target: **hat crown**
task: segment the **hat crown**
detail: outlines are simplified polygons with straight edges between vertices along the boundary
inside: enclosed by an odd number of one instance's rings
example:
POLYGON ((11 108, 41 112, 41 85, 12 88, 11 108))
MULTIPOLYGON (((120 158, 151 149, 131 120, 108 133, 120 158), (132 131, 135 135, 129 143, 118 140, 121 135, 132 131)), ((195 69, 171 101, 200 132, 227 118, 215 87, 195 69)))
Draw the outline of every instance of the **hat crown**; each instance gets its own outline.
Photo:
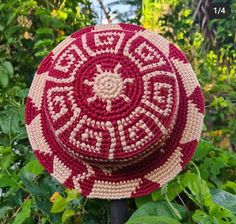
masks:
POLYGON ((204 115, 204 100, 199 83, 193 70, 184 54, 174 45, 159 35, 148 31, 139 26, 123 23, 90 26, 73 33, 49 53, 41 63, 33 79, 26 102, 25 113, 26 128, 32 148, 36 157, 49 173, 68 188, 76 188, 82 195, 92 198, 117 199, 143 196, 159 188, 176 176, 191 159, 200 138, 204 115))
POLYGON ((134 163, 145 157, 154 151, 159 149, 172 130, 177 113, 178 105, 178 89, 176 77, 166 55, 154 44, 151 36, 147 36, 146 31, 133 32, 122 30, 99 30, 93 32, 85 33, 66 40, 67 43, 60 52, 56 52, 53 63, 48 70, 48 78, 45 86, 44 105, 48 121, 57 140, 64 150, 75 157, 99 165, 104 165, 116 167, 126 163, 134 163))

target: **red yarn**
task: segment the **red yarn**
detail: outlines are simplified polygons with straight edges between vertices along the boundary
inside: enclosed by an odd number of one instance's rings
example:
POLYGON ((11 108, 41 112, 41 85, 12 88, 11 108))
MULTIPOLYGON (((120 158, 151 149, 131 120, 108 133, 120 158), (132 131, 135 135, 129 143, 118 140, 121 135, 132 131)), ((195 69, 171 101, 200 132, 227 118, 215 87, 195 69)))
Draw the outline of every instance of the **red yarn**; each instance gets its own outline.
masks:
POLYGON ((93 198, 122 198, 143 196, 150 193, 175 177, 190 160, 196 148, 201 132, 204 108, 204 100, 199 84, 191 67, 183 53, 161 36, 148 31, 141 27, 129 24, 110 24, 93 26, 77 31, 57 46, 43 61, 40 65, 31 86, 25 109, 27 130, 32 147, 41 164, 60 182, 69 188, 76 188, 85 196, 93 198))

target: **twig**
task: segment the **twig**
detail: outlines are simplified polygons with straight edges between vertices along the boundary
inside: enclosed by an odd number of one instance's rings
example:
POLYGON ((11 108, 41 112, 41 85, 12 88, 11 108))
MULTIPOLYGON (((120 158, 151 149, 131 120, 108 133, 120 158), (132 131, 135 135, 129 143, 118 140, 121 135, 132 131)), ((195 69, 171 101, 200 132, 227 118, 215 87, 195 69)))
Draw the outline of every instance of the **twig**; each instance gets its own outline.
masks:
POLYGON ((103 0, 98 0, 98 2, 100 6, 103 11, 108 22, 109 23, 111 23, 112 22, 109 14, 105 7, 105 6, 103 2, 103 0))
POLYGON ((193 21, 195 21, 197 15, 199 10, 202 3, 202 0, 200 0, 197 6, 197 8, 194 13, 193 17, 193 21))
MULTIPOLYGON (((12 216, 13 219, 21 209, 22 207, 21 205, 12 216)), ((30 197, 30 195, 28 195, 25 199, 24 201, 27 201, 30 197)))

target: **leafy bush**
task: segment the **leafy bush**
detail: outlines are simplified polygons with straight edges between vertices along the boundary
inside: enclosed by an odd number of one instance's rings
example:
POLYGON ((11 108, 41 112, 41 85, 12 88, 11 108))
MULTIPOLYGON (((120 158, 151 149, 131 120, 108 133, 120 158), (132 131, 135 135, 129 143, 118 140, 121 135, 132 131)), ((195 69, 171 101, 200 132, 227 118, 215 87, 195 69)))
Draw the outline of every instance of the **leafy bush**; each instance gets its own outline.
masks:
POLYGON ((24 124, 24 105, 30 83, 36 70, 38 65, 44 56, 68 35, 77 30, 93 23, 94 14, 90 7, 91 3, 86 0, 77 2, 73 1, 38 1, 32 0, 22 1, 9 0, 11 1, 1 1, 0 10, 0 75, 0 155, 1 162, 0 169, 0 223, 12 223, 16 224, 25 223, 60 223, 62 219, 64 221, 74 214, 72 208, 78 211, 84 211, 84 198, 77 196, 76 192, 66 190, 55 180, 46 173, 36 159, 33 154, 28 141, 24 124), (55 204, 51 198, 56 192, 60 193, 55 204), (65 212, 61 213, 68 204, 69 207, 65 212), (61 197, 66 197, 65 201, 61 197))
MULTIPOLYGON (((185 171, 180 174, 173 180, 159 190, 146 197, 136 199, 136 204, 138 208, 132 215, 127 223, 136 223, 136 218, 145 216, 145 220, 141 223, 152 223, 153 216, 158 217, 167 217, 172 219, 174 223, 198 223, 202 224, 211 223, 222 223, 227 224, 236 222, 236 200, 236 183, 234 182, 236 178, 236 154, 217 148, 207 141, 201 139, 201 141, 191 163, 187 167, 185 171)), ((165 223, 165 219, 159 219, 165 223)))

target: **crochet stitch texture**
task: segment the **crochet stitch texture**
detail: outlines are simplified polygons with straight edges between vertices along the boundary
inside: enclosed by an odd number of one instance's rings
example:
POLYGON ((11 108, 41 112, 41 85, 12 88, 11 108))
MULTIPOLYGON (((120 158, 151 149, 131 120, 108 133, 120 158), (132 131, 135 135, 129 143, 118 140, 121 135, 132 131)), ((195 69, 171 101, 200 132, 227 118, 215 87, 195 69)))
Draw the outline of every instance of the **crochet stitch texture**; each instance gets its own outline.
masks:
POLYGON ((92 26, 79 30, 68 37, 49 53, 40 65, 34 78, 27 98, 25 111, 26 117, 26 126, 30 142, 35 155, 48 172, 68 188, 74 188, 87 197, 112 199, 136 197, 143 196, 159 188, 176 176, 190 160, 195 150, 200 137, 204 114, 204 99, 194 71, 183 53, 175 46, 159 35, 151 32, 139 26, 128 24, 109 24, 92 26))

